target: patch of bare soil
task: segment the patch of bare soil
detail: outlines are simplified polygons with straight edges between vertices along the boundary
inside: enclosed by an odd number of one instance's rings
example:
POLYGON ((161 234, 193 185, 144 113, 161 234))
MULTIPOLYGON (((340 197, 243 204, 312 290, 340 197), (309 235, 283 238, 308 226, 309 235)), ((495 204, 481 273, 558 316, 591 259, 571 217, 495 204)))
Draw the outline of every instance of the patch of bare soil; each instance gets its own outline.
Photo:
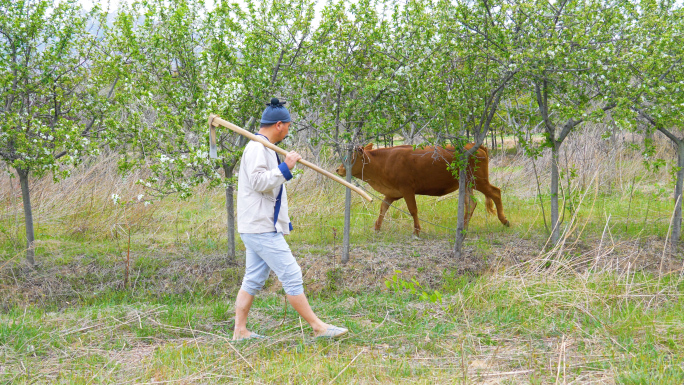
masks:
MULTIPOLYGON (((305 244, 292 249, 301 265, 307 292, 314 293, 327 290, 347 290, 353 292, 384 290, 386 286, 385 281, 395 275, 407 281, 414 278, 423 286, 439 290, 445 276, 478 275, 506 268, 531 269, 540 264, 550 269, 563 269, 576 273, 585 273, 589 268, 593 271, 613 271, 618 274, 631 271, 637 271, 666 274, 681 271, 684 257, 663 249, 663 240, 655 238, 611 242, 599 241, 566 243, 562 246, 543 252, 540 240, 525 240, 511 237, 495 244, 488 244, 485 249, 466 245, 464 258, 455 258, 452 250, 453 244, 447 241, 432 241, 408 239, 404 243, 367 245, 352 247, 348 264, 342 264, 338 248, 330 247, 328 253, 320 254, 320 248, 313 254, 305 244), (542 263, 549 260, 556 260, 558 264, 542 263)), ((266 289, 271 292, 277 291, 280 286, 272 275, 273 284, 266 289)))
POLYGON ((77 258, 67 264, 50 266, 45 262, 35 270, 24 264, 8 267, 0 271, 0 309, 7 309, 13 305, 32 304, 48 306, 66 307, 100 295, 106 295, 117 291, 128 290, 135 295, 148 296, 181 295, 191 293, 198 296, 211 295, 233 295, 244 271, 244 262, 240 263, 222 256, 197 256, 177 254, 166 254, 148 258, 160 263, 141 263, 136 266, 135 259, 131 263, 128 288, 124 285, 125 264, 119 260, 107 265, 91 257, 77 258))

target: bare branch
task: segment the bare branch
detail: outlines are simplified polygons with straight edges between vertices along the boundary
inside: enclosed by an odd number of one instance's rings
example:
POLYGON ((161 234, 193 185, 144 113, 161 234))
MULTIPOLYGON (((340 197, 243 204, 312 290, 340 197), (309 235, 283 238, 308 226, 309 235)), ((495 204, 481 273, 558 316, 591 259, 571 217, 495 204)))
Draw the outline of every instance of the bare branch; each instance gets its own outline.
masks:
POLYGON ((676 144, 679 144, 683 139, 678 138, 678 137, 668 130, 654 118, 648 114, 644 111, 636 107, 630 107, 631 110, 636 112, 643 118, 659 131, 662 133, 676 144))

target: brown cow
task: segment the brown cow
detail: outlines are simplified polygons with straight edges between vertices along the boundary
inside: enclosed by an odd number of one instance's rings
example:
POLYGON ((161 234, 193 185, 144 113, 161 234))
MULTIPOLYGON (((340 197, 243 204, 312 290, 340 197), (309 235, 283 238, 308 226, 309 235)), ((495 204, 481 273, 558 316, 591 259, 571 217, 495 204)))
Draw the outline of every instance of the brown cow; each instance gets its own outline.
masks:
MULTIPOLYGON (((415 195, 443 196, 460 188, 458 178, 453 176, 447 167, 452 162, 454 151, 453 147, 429 147, 414 150, 413 146, 407 145, 385 148, 372 149, 372 143, 364 147, 358 147, 354 152, 352 160, 352 176, 364 180, 374 189, 385 196, 381 206, 380 214, 375 224, 375 230, 379 230, 389 205, 399 199, 404 198, 414 221, 414 236, 418 236, 421 229, 419 222, 415 195)), ((504 215, 500 188, 489 184, 488 152, 486 147, 481 146, 470 159, 468 171, 474 178, 474 189, 485 194, 487 211, 497 215, 502 224, 509 227, 509 222, 504 215)), ((472 189, 467 192, 466 211, 466 226, 477 204, 472 198, 472 189)), ((346 176, 344 164, 337 168, 338 175, 346 176)), ((466 144, 465 149, 473 148, 474 144, 466 144)))

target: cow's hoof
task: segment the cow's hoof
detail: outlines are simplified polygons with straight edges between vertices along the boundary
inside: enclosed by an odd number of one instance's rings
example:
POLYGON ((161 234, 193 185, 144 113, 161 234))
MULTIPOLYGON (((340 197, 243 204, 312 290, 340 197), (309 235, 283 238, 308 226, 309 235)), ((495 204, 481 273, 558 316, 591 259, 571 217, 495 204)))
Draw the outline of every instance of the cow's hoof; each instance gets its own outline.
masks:
POLYGON ((421 238, 420 239, 419 235, 413 234, 412 237, 414 240, 420 240, 421 238))
POLYGON ((509 227, 511 226, 510 221, 507 220, 505 224, 504 225, 505 227, 509 227))

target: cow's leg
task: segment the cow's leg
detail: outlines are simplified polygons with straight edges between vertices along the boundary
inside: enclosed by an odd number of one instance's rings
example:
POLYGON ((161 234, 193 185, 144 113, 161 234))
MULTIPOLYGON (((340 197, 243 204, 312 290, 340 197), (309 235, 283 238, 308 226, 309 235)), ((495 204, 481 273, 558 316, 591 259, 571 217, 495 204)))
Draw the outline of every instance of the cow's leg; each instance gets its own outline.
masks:
MULTIPOLYGON (((485 195, 487 199, 491 199, 494 203, 496 207, 496 213, 498 218, 502 224, 508 227, 510 223, 507 219, 504 213, 501 197, 501 192, 499 188, 490 184, 487 180, 482 183, 478 183, 476 189, 481 192, 485 195)), ((490 206, 492 204, 489 202, 486 203, 490 206)), ((488 210, 490 209, 488 206, 488 210)))
POLYGON ((472 216, 477 205, 477 202, 474 200, 472 187, 466 190, 465 211, 464 225, 467 230, 469 222, 472 216))
POLYGON ((378 219, 377 219, 374 227, 376 231, 379 231, 381 227, 384 217, 390 205, 394 202, 401 198, 395 198, 387 196, 385 196, 381 204, 380 214, 379 215, 378 219))
POLYGON ((418 216, 417 203, 416 204, 415 194, 411 193, 406 193, 404 196, 408 209, 413 218, 414 222, 414 237, 417 238, 419 237, 421 229, 418 216))

